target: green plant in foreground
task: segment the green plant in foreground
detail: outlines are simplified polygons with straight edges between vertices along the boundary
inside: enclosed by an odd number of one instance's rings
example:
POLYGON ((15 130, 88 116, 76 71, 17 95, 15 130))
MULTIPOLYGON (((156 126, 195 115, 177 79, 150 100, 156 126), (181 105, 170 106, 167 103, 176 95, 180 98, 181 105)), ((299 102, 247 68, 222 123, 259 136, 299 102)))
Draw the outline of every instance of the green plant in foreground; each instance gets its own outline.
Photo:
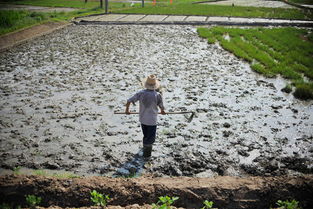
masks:
POLYGON ((205 206, 200 209, 211 209, 213 206, 213 201, 210 201, 206 200, 203 202, 204 205, 205 206))
POLYGON ((38 197, 34 195, 28 195, 26 196, 26 200, 27 204, 31 207, 29 208, 34 208, 41 203, 42 198, 40 197, 38 197))
POLYGON ((99 206, 106 207, 107 203, 108 200, 110 199, 108 195, 104 195, 100 193, 99 194, 96 190, 92 190, 94 191, 90 192, 91 196, 91 200, 94 204, 95 206, 99 206))
POLYGON ((179 197, 173 197, 165 196, 161 196, 160 195, 159 200, 156 204, 152 204, 152 208, 155 209, 170 209, 172 204, 175 203, 173 202, 179 199, 179 197))
POLYGON ((287 201, 289 200, 284 201, 280 200, 278 200, 276 204, 282 209, 301 209, 300 205, 299 207, 299 202, 295 200, 287 201))

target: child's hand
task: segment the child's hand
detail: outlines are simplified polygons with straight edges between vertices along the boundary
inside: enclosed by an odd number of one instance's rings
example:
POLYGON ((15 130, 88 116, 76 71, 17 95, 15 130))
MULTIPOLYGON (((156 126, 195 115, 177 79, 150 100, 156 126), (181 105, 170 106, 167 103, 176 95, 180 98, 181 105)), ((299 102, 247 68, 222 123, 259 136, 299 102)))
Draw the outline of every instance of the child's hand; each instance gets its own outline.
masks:
POLYGON ((129 110, 127 110, 124 112, 128 115, 131 114, 129 110))
POLYGON ((167 113, 163 110, 162 109, 160 113, 163 115, 165 115, 167 113))

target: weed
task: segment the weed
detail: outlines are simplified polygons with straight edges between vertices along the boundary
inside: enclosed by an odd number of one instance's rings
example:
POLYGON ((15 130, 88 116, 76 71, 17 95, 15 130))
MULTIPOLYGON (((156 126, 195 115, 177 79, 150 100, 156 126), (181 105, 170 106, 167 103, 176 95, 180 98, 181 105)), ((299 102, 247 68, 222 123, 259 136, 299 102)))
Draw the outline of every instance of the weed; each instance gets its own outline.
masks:
POLYGON ((161 196, 160 195, 159 200, 156 204, 152 204, 152 208, 155 209, 171 209, 171 206, 174 202, 175 201, 179 199, 179 197, 173 197, 165 196, 161 196))
POLYGON ((90 192, 91 196, 91 200, 95 206, 99 206, 106 207, 107 203, 108 200, 110 199, 108 195, 104 195, 100 193, 99 194, 96 190, 92 190, 94 191, 90 192))
POLYGON ((64 173, 55 173, 51 175, 54 177, 63 179, 70 178, 77 178, 81 177, 72 173, 68 173, 66 172, 64 173))
POLYGON ((303 83, 299 84, 296 84, 296 89, 294 93, 293 93, 295 97, 301 99, 306 100, 313 99, 313 84, 303 83))
POLYGON ((288 201, 286 200, 287 201, 278 200, 276 204, 282 209, 301 209, 300 205, 299 207, 299 202, 295 200, 288 201))
POLYGON ((204 205, 205 206, 200 209, 212 209, 213 205, 213 201, 210 201, 206 200, 203 202, 204 205))
POLYGON ((42 170, 37 170, 33 171, 34 176, 35 175, 44 176, 48 176, 48 173, 46 171, 42 170))
POLYGON ((292 91, 292 86, 289 84, 288 84, 282 89, 281 90, 281 91, 287 93, 291 93, 292 91))
POLYGON ((28 195, 26 196, 26 200, 27 204, 31 207, 29 208, 34 208, 41 203, 42 198, 40 197, 38 197, 34 195, 28 195))

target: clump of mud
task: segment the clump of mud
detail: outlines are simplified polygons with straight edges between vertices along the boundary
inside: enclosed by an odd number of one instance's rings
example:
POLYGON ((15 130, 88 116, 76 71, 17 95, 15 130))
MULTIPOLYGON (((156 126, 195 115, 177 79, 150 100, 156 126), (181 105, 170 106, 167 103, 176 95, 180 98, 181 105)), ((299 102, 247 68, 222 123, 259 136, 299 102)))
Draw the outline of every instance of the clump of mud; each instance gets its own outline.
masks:
POLYGON ((102 175, 113 176, 152 173, 158 176, 185 176, 208 177, 220 175, 240 176, 255 175, 265 176, 280 175, 295 175, 313 172, 313 141, 313 107, 312 102, 302 102, 281 91, 288 81, 281 79, 267 79, 251 71, 249 65, 238 59, 217 45, 209 45, 205 40, 198 37, 195 28, 191 26, 115 26, 71 26, 54 33, 33 40, 0 54, 0 152, 2 168, 12 169, 19 166, 36 169, 66 170, 82 175, 102 175), (153 149, 153 156, 147 163, 141 156, 142 137, 137 115, 113 115, 114 110, 124 111, 125 100, 141 88, 139 80, 147 75, 153 73, 157 74, 163 86, 163 94, 167 111, 193 111, 197 113, 189 124, 187 120, 190 115, 173 115, 159 116, 158 137, 153 149))

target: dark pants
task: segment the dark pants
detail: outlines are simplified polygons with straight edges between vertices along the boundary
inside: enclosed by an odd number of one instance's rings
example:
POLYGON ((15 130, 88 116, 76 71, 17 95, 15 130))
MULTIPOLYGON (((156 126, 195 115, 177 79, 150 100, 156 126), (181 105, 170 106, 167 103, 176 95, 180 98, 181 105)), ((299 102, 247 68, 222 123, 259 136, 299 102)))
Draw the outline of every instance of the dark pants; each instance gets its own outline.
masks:
POLYGON ((142 124, 141 125, 143 133, 144 137, 143 135, 143 144, 146 145, 151 145, 155 142, 156 134, 156 130, 157 126, 150 126, 142 124))

